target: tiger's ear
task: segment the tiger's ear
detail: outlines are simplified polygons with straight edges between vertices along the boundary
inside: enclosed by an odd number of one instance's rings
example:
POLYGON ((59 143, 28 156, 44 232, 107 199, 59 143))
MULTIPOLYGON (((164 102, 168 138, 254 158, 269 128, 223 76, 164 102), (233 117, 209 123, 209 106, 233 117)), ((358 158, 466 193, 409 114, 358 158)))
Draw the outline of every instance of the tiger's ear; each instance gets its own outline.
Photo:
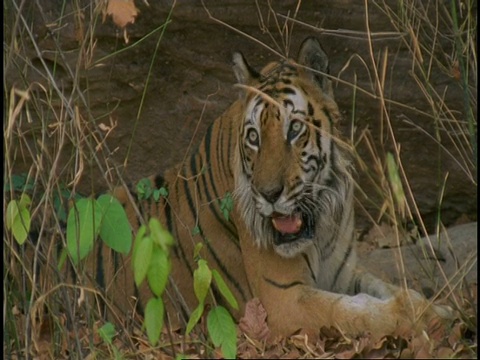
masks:
POLYGON ((329 74, 329 63, 328 58, 321 46, 318 40, 314 37, 307 37, 300 46, 297 62, 315 71, 310 71, 313 78, 323 91, 332 96, 331 82, 325 74, 329 74))
POLYGON ((233 55, 233 69, 238 82, 243 85, 250 85, 257 81, 260 76, 258 72, 248 64, 243 55, 239 52, 235 52, 233 55))

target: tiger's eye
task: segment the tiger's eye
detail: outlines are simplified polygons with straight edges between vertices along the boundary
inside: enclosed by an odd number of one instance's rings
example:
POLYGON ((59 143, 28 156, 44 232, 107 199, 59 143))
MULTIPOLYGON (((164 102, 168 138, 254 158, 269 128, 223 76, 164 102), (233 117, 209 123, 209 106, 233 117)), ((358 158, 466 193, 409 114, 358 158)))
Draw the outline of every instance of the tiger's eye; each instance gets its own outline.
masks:
POLYGON ((247 137, 248 140, 251 145, 258 146, 259 138, 258 132, 254 129, 252 128, 248 130, 247 137))
POLYGON ((297 132, 299 132, 301 130, 302 126, 302 124, 298 121, 294 121, 291 126, 292 131, 297 132))
POLYGON ((292 120, 290 124, 290 127, 288 133, 288 140, 291 141, 296 137, 298 136, 298 135, 302 130, 304 126, 304 125, 301 121, 297 120, 292 120))

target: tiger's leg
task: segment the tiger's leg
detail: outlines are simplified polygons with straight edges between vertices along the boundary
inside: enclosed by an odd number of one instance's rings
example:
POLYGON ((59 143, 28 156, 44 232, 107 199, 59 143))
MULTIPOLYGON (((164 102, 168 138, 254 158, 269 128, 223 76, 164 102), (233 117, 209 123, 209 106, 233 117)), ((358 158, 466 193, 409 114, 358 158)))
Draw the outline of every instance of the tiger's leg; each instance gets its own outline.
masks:
MULTIPOLYGON (((402 299, 406 305, 412 303, 412 298, 414 303, 426 303, 428 302, 424 297, 414 290, 391 284, 384 281, 365 270, 357 266, 357 256, 354 242, 353 231, 353 220, 348 224, 342 224, 338 240, 332 254, 321 262, 318 266, 315 276, 315 287, 341 294, 355 295, 360 294, 367 294, 375 298, 384 300, 393 298, 402 299)), ((453 313, 449 307, 443 306, 431 305, 432 310, 440 316, 444 318, 451 318, 453 313)), ((318 253, 312 257, 315 259, 322 258, 322 254, 318 253)), ((309 262, 314 263, 311 256, 309 262)))
MULTIPOLYGON (((360 294, 352 296, 316 289, 307 285, 300 285, 286 289, 272 287, 261 291, 259 297, 267 312, 269 327, 273 334, 289 335, 302 328, 306 330, 317 331, 323 327, 335 327, 348 335, 358 335, 364 332, 370 332, 374 337, 378 337, 393 333, 397 326, 407 323, 407 319, 411 318, 404 307, 393 298, 385 300, 378 299, 366 294, 360 294)), ((407 324, 413 327, 413 322, 407 324)))
POLYGON ((453 309, 446 305, 439 305, 432 303, 422 295, 415 290, 402 287, 387 283, 368 272, 358 270, 356 276, 356 283, 360 284, 355 294, 365 293, 379 299, 393 299, 398 302, 403 302, 405 306, 409 305, 413 309, 417 306, 424 307, 422 308, 428 307, 428 311, 434 316, 438 316, 444 319, 451 319, 454 317, 454 313, 453 309))
POLYGON ((419 295, 408 292, 398 291, 385 299, 381 299, 364 293, 352 296, 318 289, 311 275, 311 270, 303 256, 288 258, 281 257, 271 248, 260 248, 254 245, 253 240, 241 238, 242 253, 249 283, 254 296, 258 297, 268 313, 267 321, 273 335, 288 335, 302 328, 309 330, 317 331, 324 326, 334 326, 350 334, 358 334, 369 330, 375 337, 390 334, 400 325, 422 328, 431 317, 437 315, 431 309, 428 301, 419 295))
MULTIPOLYGON (((337 292, 352 295, 363 294, 367 294, 375 298, 383 300, 392 299, 397 302, 400 302, 412 309, 416 306, 422 308, 428 307, 430 313, 435 314, 444 319, 450 319, 454 317, 454 312, 449 306, 433 304, 428 301, 423 295, 414 290, 388 283, 361 268, 357 267, 356 254, 353 250, 347 262, 348 264, 344 269, 338 283, 338 288, 334 289, 337 292)), ((409 313, 413 314, 413 310, 409 313)))

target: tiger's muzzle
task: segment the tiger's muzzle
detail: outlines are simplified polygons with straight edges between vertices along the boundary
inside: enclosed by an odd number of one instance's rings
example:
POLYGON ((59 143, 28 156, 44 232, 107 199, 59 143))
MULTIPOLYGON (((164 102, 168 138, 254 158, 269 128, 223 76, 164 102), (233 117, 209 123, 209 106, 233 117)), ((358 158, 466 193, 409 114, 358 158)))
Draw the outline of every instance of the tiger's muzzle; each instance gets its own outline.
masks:
POLYGON ((315 237, 316 222, 312 212, 308 211, 306 204, 300 205, 297 203, 299 199, 289 198, 280 191, 275 192, 272 196, 272 192, 258 191, 258 196, 255 197, 256 209, 263 219, 264 230, 270 233, 275 251, 280 255, 286 257, 292 257, 304 251, 308 246, 312 244, 315 237))

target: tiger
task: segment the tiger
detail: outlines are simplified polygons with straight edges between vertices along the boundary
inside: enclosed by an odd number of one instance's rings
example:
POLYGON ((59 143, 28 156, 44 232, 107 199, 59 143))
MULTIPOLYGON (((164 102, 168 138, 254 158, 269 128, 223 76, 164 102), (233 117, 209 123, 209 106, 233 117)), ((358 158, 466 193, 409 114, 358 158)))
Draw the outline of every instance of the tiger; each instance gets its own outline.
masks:
MULTIPOLYGON (((335 327, 348 334, 357 335, 367 331, 376 336, 391 334, 401 325, 423 328, 433 317, 449 317, 444 307, 433 304, 417 292, 388 283, 359 268, 356 263, 353 166, 349 150, 341 140, 337 126, 342 116, 334 97, 328 57, 316 37, 308 37, 302 42, 296 60, 284 59, 268 64, 258 73, 239 51, 233 54, 233 67, 239 94, 237 100, 211 124, 197 150, 185 161, 160 174, 149 177, 152 187, 168 189, 168 195, 156 201, 151 199, 138 201, 135 187, 119 186, 111 192, 123 205, 135 232, 141 223, 136 207, 142 216, 158 218, 177 241, 172 253, 171 279, 183 297, 180 302, 172 298, 165 299, 169 323, 181 323, 181 316, 188 316, 197 303, 193 289, 193 273, 195 269, 194 247, 202 242, 208 264, 220 273, 239 303, 239 310, 232 309, 220 296, 216 301, 228 307, 237 320, 242 316, 248 301, 257 297, 267 313, 267 323, 272 335, 288 336, 301 329, 317 331, 323 327, 335 327), (223 214, 220 201, 226 193, 232 194, 233 206, 227 219, 223 214)), ((131 258, 122 261, 124 273, 121 277, 119 268, 106 270, 105 281, 115 293, 115 302, 123 309, 141 308, 152 294, 146 285, 132 292, 131 258)))

